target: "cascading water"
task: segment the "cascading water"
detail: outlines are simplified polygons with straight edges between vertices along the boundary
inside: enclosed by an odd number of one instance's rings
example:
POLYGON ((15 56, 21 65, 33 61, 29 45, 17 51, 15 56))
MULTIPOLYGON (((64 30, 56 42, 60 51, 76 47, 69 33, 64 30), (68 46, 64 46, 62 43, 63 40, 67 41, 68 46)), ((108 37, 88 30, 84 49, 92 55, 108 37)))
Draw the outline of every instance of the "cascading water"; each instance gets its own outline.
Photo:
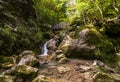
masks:
POLYGON ((48 51, 47 46, 48 42, 46 42, 43 47, 43 51, 42 55, 47 55, 48 51))
POLYGON ((44 56, 48 55, 48 53, 47 44, 53 39, 51 39, 45 43, 43 47, 43 53, 39 56, 44 56))

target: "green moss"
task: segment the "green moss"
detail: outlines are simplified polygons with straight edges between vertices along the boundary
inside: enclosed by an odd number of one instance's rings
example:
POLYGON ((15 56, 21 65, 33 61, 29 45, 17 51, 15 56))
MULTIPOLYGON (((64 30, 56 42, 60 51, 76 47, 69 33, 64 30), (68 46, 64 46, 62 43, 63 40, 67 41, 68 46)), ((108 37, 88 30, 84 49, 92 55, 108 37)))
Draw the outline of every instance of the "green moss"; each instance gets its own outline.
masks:
POLYGON ((108 38, 102 34, 101 33, 99 30, 100 29, 98 29, 92 25, 86 25, 82 27, 79 27, 75 34, 74 39, 83 39, 83 44, 79 44, 78 46, 74 46, 75 48, 71 51, 70 52, 70 56, 78 58, 91 59, 97 59, 107 63, 114 63, 115 66, 117 61, 115 54, 114 56, 115 51, 112 43, 109 39, 110 38, 108 38), (82 35, 78 34, 81 32, 79 31, 84 32, 84 30, 88 30, 87 29, 89 30, 85 33, 87 34, 82 35), (79 46, 83 45, 83 47, 85 43, 85 47, 84 47, 79 50, 77 49, 80 48, 79 46), (87 48, 89 48, 90 46, 90 49, 87 50, 87 48), (94 48, 91 48, 92 46, 94 48))
POLYGON ((96 75, 95 79, 100 79, 104 80, 107 79, 111 79, 112 81, 112 77, 111 77, 108 75, 104 73, 100 73, 96 75))
POLYGON ((108 71, 106 68, 98 66, 100 67, 96 68, 101 72, 105 73, 109 73, 109 69, 108 71))
POLYGON ((97 34, 100 34, 95 30, 97 30, 96 27, 92 26, 94 25, 88 24, 90 25, 81 26, 83 27, 78 27, 75 33, 74 38, 78 38, 79 36, 79 32, 82 30, 87 28, 91 30, 91 32, 93 32, 97 34))
POLYGON ((0 56, 0 63, 13 62, 12 59, 13 58, 8 57, 0 56))

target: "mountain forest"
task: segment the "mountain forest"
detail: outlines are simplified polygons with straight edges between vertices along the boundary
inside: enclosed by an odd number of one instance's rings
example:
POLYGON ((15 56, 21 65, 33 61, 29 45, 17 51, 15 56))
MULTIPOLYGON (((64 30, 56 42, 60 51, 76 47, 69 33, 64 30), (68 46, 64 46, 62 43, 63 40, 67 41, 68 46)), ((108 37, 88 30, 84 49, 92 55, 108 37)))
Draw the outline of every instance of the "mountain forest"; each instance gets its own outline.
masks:
POLYGON ((0 82, 120 82, 120 0, 0 0, 0 82))

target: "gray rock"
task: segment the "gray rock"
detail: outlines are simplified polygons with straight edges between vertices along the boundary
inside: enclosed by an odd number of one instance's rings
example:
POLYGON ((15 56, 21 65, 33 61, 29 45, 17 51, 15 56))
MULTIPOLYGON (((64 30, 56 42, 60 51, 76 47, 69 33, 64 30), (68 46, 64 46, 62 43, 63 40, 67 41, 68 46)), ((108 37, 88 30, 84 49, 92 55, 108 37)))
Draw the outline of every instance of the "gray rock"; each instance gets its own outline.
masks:
POLYGON ((71 68, 69 67, 57 67, 58 72, 62 74, 63 73, 65 73, 71 70, 71 68))
POLYGON ((29 55, 33 55, 34 57, 35 53, 34 52, 29 50, 27 50, 23 51, 20 55, 21 56, 29 55))
POLYGON ((97 28, 91 25, 87 25, 85 26, 84 26, 78 29, 75 34, 77 35, 73 36, 75 37, 71 39, 73 39, 72 45, 70 42, 67 42, 71 40, 68 38, 64 42, 66 41, 63 46, 67 45, 69 43, 70 46, 68 48, 68 46, 65 48, 68 53, 67 55, 70 57, 73 57, 82 58, 80 57, 88 59, 94 59, 92 58, 96 59, 99 55, 99 58, 102 57, 106 56, 107 57, 106 53, 114 51, 113 45, 112 44, 106 37, 102 36, 100 32, 96 29, 97 28), (105 56, 102 56, 103 55, 105 56))
POLYGON ((40 62, 32 55, 24 55, 19 62, 18 65, 23 65, 34 66, 36 64, 40 62))

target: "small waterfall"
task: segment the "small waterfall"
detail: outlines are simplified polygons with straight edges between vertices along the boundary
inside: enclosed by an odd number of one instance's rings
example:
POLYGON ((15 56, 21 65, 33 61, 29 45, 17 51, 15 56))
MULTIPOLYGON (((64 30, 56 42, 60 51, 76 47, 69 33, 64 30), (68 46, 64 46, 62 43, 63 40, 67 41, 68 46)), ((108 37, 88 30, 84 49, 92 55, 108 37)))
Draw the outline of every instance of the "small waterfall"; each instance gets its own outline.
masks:
POLYGON ((43 47, 43 53, 39 56, 43 56, 48 55, 48 53, 47 44, 53 39, 51 39, 45 43, 43 47))
POLYGON ((43 47, 43 54, 41 55, 47 55, 48 50, 47 47, 48 42, 46 42, 43 47))

